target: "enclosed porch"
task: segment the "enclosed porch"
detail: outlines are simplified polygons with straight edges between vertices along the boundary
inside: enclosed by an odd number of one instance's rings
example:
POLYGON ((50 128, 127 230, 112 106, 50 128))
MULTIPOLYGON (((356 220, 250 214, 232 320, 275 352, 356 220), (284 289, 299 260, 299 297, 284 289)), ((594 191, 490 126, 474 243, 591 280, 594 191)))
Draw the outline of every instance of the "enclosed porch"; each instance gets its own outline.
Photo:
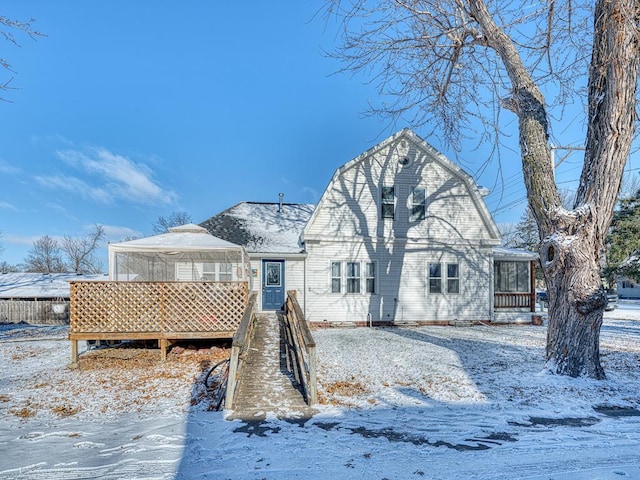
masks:
POLYGON ((72 343, 72 362, 77 362, 79 340, 157 340, 164 360, 170 341, 185 339, 233 338, 247 305, 251 279, 249 259, 243 247, 215 238, 198 225, 187 225, 172 229, 166 234, 109 245, 109 281, 91 282, 72 282, 70 292, 70 339, 72 343))
POLYGON ((499 247, 494 249, 494 322, 533 322, 536 310, 535 268, 538 257, 536 253, 524 250, 499 247))

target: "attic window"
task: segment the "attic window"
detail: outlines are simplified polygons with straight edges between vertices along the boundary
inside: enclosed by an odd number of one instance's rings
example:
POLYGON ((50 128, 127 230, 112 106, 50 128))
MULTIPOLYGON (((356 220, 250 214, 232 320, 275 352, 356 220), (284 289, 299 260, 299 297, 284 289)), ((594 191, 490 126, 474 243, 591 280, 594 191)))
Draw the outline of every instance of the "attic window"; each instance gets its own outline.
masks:
POLYGON ((409 164, 410 162, 410 161, 409 157, 405 156, 403 156, 399 158, 398 162, 401 166, 405 166, 409 164))
POLYGON ((395 201, 395 191, 393 186, 387 187, 383 186, 381 194, 381 213, 383 219, 387 218, 394 219, 395 201))

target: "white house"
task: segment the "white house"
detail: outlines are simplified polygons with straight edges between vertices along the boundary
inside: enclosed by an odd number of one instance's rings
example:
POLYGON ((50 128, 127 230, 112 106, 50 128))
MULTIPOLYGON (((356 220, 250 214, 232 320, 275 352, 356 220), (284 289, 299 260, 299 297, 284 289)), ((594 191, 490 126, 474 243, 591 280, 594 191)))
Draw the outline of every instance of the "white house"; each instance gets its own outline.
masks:
POLYGON ((313 323, 368 324, 447 323, 458 321, 508 321, 508 317, 496 315, 496 310, 530 312, 534 306, 532 274, 534 254, 501 249, 496 257, 494 250, 501 242, 500 234, 483 200, 485 190, 477 186, 469 175, 411 131, 406 128, 338 168, 316 207, 296 204, 243 202, 201 223, 214 235, 245 247, 251 259, 255 288, 259 293, 259 304, 263 310, 279 309, 284 302, 285 290, 295 290, 307 318, 313 323))

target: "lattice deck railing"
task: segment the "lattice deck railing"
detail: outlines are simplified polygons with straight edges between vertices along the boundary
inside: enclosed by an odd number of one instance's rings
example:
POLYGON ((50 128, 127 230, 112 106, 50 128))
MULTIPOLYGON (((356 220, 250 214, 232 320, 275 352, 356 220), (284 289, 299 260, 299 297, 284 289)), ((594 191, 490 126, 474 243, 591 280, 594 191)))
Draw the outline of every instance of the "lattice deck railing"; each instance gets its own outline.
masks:
POLYGON ((243 315, 248 299, 248 286, 246 282, 110 282, 71 282, 70 303, 70 335, 99 334, 103 338, 108 334, 145 334, 158 332, 163 334, 178 333, 193 333, 196 339, 198 333, 235 332, 243 315))

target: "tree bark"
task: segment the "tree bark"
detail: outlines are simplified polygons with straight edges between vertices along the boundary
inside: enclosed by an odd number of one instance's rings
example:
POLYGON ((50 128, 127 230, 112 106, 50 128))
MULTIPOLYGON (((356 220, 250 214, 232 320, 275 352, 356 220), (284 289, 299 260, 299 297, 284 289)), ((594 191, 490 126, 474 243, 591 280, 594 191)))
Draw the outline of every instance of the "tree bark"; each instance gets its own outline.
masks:
POLYGON ((585 375, 595 378, 604 378, 604 371, 600 363, 599 342, 604 309, 607 302, 600 275, 605 240, 621 185, 624 166, 627 160, 634 134, 636 97, 640 56, 637 27, 640 1, 598 0, 595 8, 593 50, 589 75, 588 128, 584 163, 574 209, 570 212, 559 211, 551 215, 555 228, 543 238, 540 251, 548 287, 550 305, 547 345, 547 367, 558 373, 573 376, 585 375))
POLYGON ((568 211, 562 207, 555 180, 548 142, 548 129, 545 99, 530 76, 510 38, 495 24, 483 0, 470 0, 468 4, 470 16, 477 21, 485 35, 483 42, 501 57, 512 84, 512 95, 505 105, 519 117, 519 135, 524 177, 530 207, 536 219, 541 239, 540 255, 549 295, 549 325, 547 339, 547 367, 550 371, 574 377, 584 375, 599 379, 605 376, 600 362, 599 341, 606 296, 601 282, 600 271, 605 236, 612 217, 634 131, 636 90, 640 55, 638 45, 638 1, 598 0, 595 10, 594 42, 589 81, 589 113, 585 160, 574 210, 568 211))

